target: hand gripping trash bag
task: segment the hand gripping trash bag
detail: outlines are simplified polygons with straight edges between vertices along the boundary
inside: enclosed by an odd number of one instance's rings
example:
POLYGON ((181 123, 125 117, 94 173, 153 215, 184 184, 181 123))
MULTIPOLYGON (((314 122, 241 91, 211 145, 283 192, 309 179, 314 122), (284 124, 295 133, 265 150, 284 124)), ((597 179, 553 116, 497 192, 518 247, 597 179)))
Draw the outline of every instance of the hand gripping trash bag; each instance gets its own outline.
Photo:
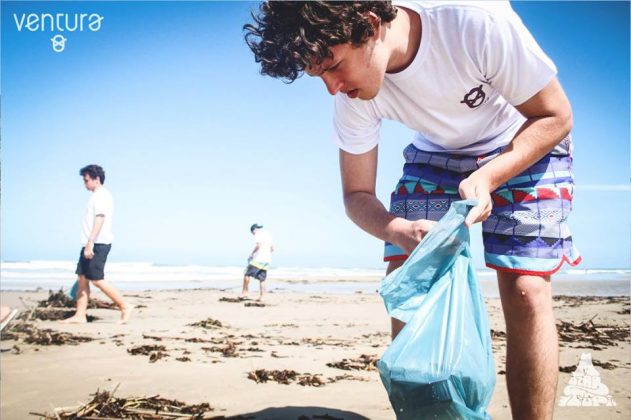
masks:
POLYGON ((463 220, 477 201, 469 200, 454 202, 447 213, 414 250, 402 267, 388 275, 383 281, 380 292, 390 316, 407 323, 380 359, 377 366, 398 419, 490 419, 486 411, 495 386, 495 369, 492 352, 489 323, 483 299, 478 286, 470 254, 469 231, 463 220))

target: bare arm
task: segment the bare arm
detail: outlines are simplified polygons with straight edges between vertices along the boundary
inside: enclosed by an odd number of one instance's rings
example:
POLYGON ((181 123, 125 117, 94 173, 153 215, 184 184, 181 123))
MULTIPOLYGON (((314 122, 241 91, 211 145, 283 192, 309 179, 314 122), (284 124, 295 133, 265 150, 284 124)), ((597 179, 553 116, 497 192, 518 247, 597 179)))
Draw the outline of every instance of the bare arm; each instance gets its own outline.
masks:
POLYGON ((502 152, 499 156, 472 174, 460 184, 460 195, 464 198, 478 198, 480 203, 476 208, 472 209, 466 221, 468 227, 474 223, 485 220, 489 216, 492 206, 490 193, 509 180, 522 172, 546 155, 569 133, 572 127, 572 113, 570 104, 558 80, 554 78, 547 86, 527 101, 516 107, 527 119, 511 142, 502 152))
POLYGON ((253 250, 250 255, 250 259, 252 259, 256 253, 260 248, 260 246, 258 242, 257 242, 253 250))
POLYGON ((94 242, 98 236, 101 230, 105 220, 105 216, 102 214, 97 214, 95 217, 94 225, 89 237, 84 250, 84 254, 85 258, 90 259, 94 256, 93 247, 94 249, 94 242))
POLYGON ((412 222, 394 216, 388 212, 376 196, 375 191, 378 149, 376 147, 367 153, 356 155, 340 150, 340 165, 344 202, 347 215, 352 221, 365 231, 378 238, 395 244, 403 248, 409 254, 435 222, 423 220, 412 222))

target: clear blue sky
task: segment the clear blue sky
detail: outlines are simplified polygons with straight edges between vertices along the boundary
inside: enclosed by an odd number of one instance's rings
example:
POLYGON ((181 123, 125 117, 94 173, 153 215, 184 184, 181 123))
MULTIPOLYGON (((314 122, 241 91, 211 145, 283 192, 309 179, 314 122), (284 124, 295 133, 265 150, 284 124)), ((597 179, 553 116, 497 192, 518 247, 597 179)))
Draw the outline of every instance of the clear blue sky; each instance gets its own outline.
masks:
MULTIPOLYGON (((251 248, 250 223, 259 222, 270 228, 277 242, 276 266, 381 267, 382 243, 359 230, 346 217, 342 206, 336 147, 330 141, 332 99, 320 81, 305 76, 291 85, 259 75, 257 66, 243 40, 242 26, 257 3, 237 2, 2 2, 2 61, 2 151, 1 260, 74 259, 79 253, 79 227, 88 195, 77 172, 84 164, 99 163, 107 170, 106 186, 113 192, 115 204, 113 261, 147 261, 166 264, 242 265, 251 248), (57 32, 17 30, 14 18, 25 13, 98 13, 104 17, 100 31, 66 32, 66 49, 60 53, 53 52, 50 39, 57 32)), ((583 268, 628 268, 630 264, 631 213, 629 127, 629 2, 513 2, 513 6, 559 69, 560 79, 572 103, 575 117, 575 208, 570 220, 575 240, 584 257, 583 268)), ((401 149, 411 141, 411 131, 390 121, 383 126, 377 195, 386 202, 402 168, 401 149)), ((476 260, 480 265, 480 240, 473 241, 476 260)))

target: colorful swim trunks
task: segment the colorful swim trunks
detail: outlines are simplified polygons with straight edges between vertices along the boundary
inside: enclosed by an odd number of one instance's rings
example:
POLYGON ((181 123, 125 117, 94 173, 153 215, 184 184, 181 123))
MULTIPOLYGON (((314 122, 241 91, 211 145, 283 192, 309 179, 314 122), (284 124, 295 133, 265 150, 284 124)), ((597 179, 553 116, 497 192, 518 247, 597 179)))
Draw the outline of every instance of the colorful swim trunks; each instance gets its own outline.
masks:
MULTIPOLYGON (((567 261, 570 265, 578 264, 581 258, 574 244, 566 220, 571 210, 573 189, 571 141, 568 137, 551 152, 524 172, 510 180, 491 194, 493 205, 492 214, 482 224, 486 266, 499 270, 534 275, 548 275, 554 273, 567 261)), ((468 157, 451 154, 423 152, 410 144, 404 151, 405 162, 403 174, 391 196, 390 214, 410 220, 426 219, 437 221, 446 213, 452 201, 461 200, 457 190, 460 182, 499 154, 500 149, 480 157, 468 157)), ((386 243, 384 261, 404 260, 408 256, 394 244, 386 243)))

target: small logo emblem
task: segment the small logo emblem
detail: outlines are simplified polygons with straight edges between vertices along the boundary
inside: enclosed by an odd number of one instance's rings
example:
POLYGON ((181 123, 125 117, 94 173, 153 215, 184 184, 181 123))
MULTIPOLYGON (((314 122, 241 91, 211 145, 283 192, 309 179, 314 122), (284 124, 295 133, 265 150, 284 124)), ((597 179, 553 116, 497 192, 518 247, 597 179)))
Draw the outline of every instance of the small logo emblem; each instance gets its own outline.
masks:
POLYGON ((65 42, 66 44, 67 39, 60 34, 58 34, 51 38, 52 45, 52 49, 56 52, 60 52, 64 51, 65 47, 65 42))
POLYGON ((482 88, 482 85, 476 88, 472 88, 464 97, 464 99, 459 103, 465 103, 468 107, 473 108, 480 106, 485 101, 486 95, 482 88))
POLYGON ((593 406, 616 406, 607 386, 601 382, 601 378, 599 372, 593 367, 591 353, 582 353, 577 367, 564 390, 564 394, 559 401, 559 406, 563 407, 570 406, 592 407, 593 406))

